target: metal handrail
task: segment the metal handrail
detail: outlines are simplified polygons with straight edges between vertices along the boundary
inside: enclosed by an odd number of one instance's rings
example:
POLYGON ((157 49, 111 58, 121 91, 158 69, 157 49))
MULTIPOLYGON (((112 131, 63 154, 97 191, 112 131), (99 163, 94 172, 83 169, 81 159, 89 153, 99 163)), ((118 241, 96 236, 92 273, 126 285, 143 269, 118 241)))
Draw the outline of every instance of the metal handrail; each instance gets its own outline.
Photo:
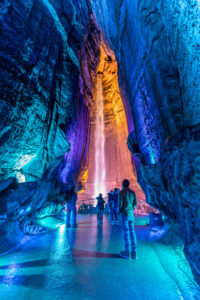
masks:
MULTIPOLYGON (((84 204, 84 202, 95 201, 96 200, 96 196, 95 198, 90 198, 76 201, 79 203, 79 202, 83 202, 84 204)), ((103 197, 103 199, 108 199, 108 197, 103 197)))

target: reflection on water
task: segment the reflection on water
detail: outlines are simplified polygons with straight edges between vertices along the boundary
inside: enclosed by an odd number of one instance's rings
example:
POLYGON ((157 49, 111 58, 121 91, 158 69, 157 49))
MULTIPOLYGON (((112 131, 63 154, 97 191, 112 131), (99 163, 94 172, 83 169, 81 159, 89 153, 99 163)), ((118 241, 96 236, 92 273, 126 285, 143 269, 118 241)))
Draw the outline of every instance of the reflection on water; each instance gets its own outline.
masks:
POLYGON ((151 235, 147 226, 136 226, 136 232, 138 240, 138 253, 139 259, 136 261, 128 261, 119 257, 119 251, 122 245, 121 226, 111 226, 106 215, 102 227, 97 226, 96 215, 90 216, 78 216, 79 225, 78 229, 69 229, 63 224, 48 235, 33 237, 14 252, 14 254, 5 256, 0 258, 0 299, 15 299, 23 300, 30 299, 37 300, 41 298, 45 300, 54 299, 102 299, 96 298, 96 294, 103 296, 104 299, 124 299, 124 295, 133 293, 136 300, 169 299, 177 300, 181 299, 188 300, 199 299, 199 293, 195 286, 189 278, 192 274, 184 255, 181 257, 175 252, 173 248, 168 245, 163 244, 161 240, 157 240, 151 235), (70 245, 73 249, 72 254, 69 250, 70 245), (117 281, 119 288, 115 289, 117 281), (138 294, 134 294, 136 289, 138 294))

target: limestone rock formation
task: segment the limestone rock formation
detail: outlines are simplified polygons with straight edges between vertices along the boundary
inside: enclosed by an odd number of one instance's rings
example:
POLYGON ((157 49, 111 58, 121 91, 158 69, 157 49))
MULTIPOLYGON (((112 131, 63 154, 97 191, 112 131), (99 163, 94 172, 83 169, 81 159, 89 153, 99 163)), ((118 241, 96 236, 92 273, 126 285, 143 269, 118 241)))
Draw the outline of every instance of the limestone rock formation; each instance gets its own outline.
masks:
POLYGON ((8 212, 18 209, 26 214, 42 206, 46 199, 50 190, 54 187, 56 178, 61 182, 82 180, 87 172, 87 148, 90 129, 89 125, 90 119, 89 109, 92 101, 92 74, 96 72, 96 68, 98 64, 100 35, 91 13, 90 7, 86 1, 75 5, 73 1, 30 0, 25 2, 19 1, 3 1, 0 5, 1 12, 0 21, 0 42, 1 46, 0 57, 0 139, 1 143, 0 152, 0 178, 2 182, 13 176, 17 177, 20 184, 18 191, 8 197, 8 212), (23 210, 19 209, 23 206, 23 210))

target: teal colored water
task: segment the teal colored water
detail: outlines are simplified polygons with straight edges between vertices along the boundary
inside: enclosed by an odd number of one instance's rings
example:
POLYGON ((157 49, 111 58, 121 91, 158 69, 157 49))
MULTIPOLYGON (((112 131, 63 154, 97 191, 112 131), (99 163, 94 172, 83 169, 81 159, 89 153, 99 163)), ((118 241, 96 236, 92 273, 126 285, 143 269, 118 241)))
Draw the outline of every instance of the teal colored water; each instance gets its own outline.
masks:
POLYGON ((67 229, 62 219, 51 218, 43 219, 42 223, 51 228, 52 232, 44 236, 30 237, 23 236, 20 232, 18 237, 11 231, 4 242, 9 243, 9 237, 17 240, 17 244, 11 243, 6 255, 0 256, 0 300, 11 299, 45 300, 54 299, 58 300, 67 299, 104 299, 165 300, 187 299, 200 299, 199 291, 189 278, 193 278, 187 263, 183 261, 174 249, 159 242, 152 241, 152 234, 147 226, 136 226, 136 232, 138 239, 138 261, 121 259, 118 254, 123 248, 121 226, 112 226, 108 220, 108 216, 104 216, 104 223, 102 228, 97 227, 96 215, 84 215, 78 217, 79 229, 67 229))

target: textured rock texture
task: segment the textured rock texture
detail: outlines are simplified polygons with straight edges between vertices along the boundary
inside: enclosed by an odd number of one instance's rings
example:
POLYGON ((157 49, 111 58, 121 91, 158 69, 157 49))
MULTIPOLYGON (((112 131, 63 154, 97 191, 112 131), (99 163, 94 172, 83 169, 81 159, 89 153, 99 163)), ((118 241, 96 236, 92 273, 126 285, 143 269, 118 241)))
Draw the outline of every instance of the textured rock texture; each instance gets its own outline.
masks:
POLYGON ((145 192, 148 202, 179 223, 180 233, 184 241, 186 253, 197 280, 200 282, 199 230, 196 228, 199 221, 199 197, 200 193, 198 185, 199 179, 199 127, 196 125, 200 123, 200 92, 199 88, 200 72, 200 10, 199 1, 164 1, 136 0, 132 1, 124 0, 103 1, 91 0, 94 13, 111 47, 115 52, 119 67, 120 88, 122 93, 126 95, 132 111, 134 122, 134 127, 128 139, 129 148, 135 156, 134 160, 140 184, 145 192))
POLYGON ((75 117, 66 129, 67 140, 69 141, 71 148, 69 152, 65 154, 63 162, 60 167, 60 171, 59 171, 62 182, 71 184, 80 182, 83 190, 88 177, 88 150, 90 135, 91 111, 94 104, 94 85, 96 74, 96 70, 99 64, 100 52, 100 32, 95 23, 92 16, 89 21, 88 35, 84 45, 80 52, 80 60, 81 70, 79 78, 79 85, 80 89, 79 94, 79 98, 76 104, 75 111, 75 117))
POLYGON ((147 201, 149 204, 155 207, 174 220, 179 224, 179 233, 183 240, 185 245, 184 250, 189 261, 197 281, 199 281, 200 255, 199 250, 199 241, 200 233, 199 229, 200 215, 199 213, 200 209, 199 202, 200 204, 200 129, 199 126, 183 129, 180 133, 166 140, 162 156, 159 163, 149 166, 140 164, 141 174, 140 179, 143 183, 144 189, 146 193, 147 201))
POLYGON ((173 134, 183 126, 191 126, 199 123, 200 114, 199 103, 200 99, 199 94, 199 61, 200 53, 199 18, 200 10, 198 1, 130 1, 126 0, 102 1, 91 0, 92 6, 98 21, 102 28, 111 47, 115 52, 120 70, 120 74, 125 84, 126 91, 131 105, 135 123, 137 123, 136 130, 140 151, 146 153, 148 159, 151 151, 157 160, 161 146, 160 142, 163 135, 167 136, 173 134))
POLYGON ((90 108, 92 101, 92 79, 99 61, 99 51, 100 33, 95 24, 87 2, 75 3, 71 1, 27 0, 29 1, 12 0, 14 1, 2 1, 0 5, 0 69, 0 178, 1 182, 15 175, 20 182, 27 182, 20 185, 18 191, 8 197, 8 211, 21 206, 25 207, 24 212, 27 213, 42 206, 48 195, 49 190, 53 188, 56 177, 60 182, 72 184, 87 178, 87 148, 90 129, 90 108))

